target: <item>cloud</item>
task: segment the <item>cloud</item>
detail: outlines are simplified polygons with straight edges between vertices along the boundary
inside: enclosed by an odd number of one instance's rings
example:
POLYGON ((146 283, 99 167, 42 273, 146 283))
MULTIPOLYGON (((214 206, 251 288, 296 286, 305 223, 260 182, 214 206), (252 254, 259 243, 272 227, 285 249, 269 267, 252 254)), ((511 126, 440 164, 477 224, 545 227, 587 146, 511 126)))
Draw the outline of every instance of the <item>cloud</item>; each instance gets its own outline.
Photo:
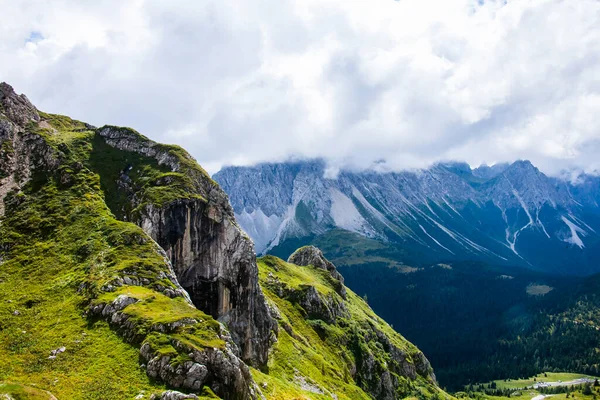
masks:
POLYGON ((153 2, 149 0, 89 2, 71 0, 0 2, 4 18, 0 30, 0 79, 8 81, 43 110, 66 114, 99 126, 106 123, 132 126, 155 140, 183 145, 212 173, 225 164, 250 164, 262 161, 280 161, 292 157, 323 157, 334 171, 343 167, 396 169, 422 167, 439 160, 465 160, 473 165, 528 158, 547 173, 558 174, 562 169, 600 170, 600 118, 600 1, 526 0, 512 2, 487 0, 377 0, 370 2, 355 0, 223 0, 153 2))

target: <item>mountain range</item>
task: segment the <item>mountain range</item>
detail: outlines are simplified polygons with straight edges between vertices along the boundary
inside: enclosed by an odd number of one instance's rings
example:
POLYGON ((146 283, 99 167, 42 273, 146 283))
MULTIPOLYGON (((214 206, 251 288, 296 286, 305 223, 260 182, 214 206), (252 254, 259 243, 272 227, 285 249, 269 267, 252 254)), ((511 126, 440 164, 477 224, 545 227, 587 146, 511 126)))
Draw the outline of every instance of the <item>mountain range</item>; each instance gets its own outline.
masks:
POLYGON ((383 244, 388 251, 396 252, 403 263, 414 264, 467 260, 477 260, 492 264, 522 266, 540 271, 569 275, 587 275, 600 271, 600 177, 582 174, 575 182, 546 175, 526 160, 475 168, 460 162, 439 163, 427 169, 398 172, 357 171, 343 170, 333 177, 328 176, 326 163, 320 159, 279 163, 266 163, 248 167, 225 167, 213 177, 228 194, 238 223, 253 240, 258 253, 290 254, 289 243, 302 244, 343 232, 359 236, 369 242, 383 244))

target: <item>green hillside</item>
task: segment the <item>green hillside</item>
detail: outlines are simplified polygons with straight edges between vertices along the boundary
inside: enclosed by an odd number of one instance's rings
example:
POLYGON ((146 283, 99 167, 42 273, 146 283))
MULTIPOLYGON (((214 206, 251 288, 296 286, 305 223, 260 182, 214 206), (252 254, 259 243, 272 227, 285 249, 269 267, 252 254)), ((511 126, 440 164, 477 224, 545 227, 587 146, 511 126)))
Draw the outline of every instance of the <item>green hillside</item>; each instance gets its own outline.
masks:
POLYGON ((371 398, 365 391, 373 392, 386 371, 392 371, 390 377, 400 382, 394 398, 415 397, 419 398, 442 397, 448 396, 434 385, 429 366, 414 374, 414 379, 408 379, 395 372, 410 369, 424 360, 421 352, 397 333, 371 310, 364 300, 348 289, 345 300, 335 289, 339 284, 328 272, 313 266, 299 266, 285 262, 273 256, 267 256, 258 260, 261 284, 271 306, 277 310, 280 328, 278 341, 273 348, 273 353, 268 366, 269 376, 257 373, 256 381, 266 383, 266 394, 274 399, 305 398, 296 387, 289 387, 288 382, 307 381, 306 388, 313 394, 303 392, 309 398, 331 398, 331 393, 336 393, 339 399, 352 399, 371 398), (402 352, 405 364, 390 355, 395 352, 402 352), (308 305, 304 300, 312 293, 316 296, 308 305))
MULTIPOLYGON (((195 394, 198 398, 251 399, 337 399, 442 398, 450 397, 438 387, 432 369, 424 355, 375 314, 363 300, 343 286, 339 276, 313 266, 297 266, 273 257, 260 258, 257 271, 252 248, 232 247, 247 251, 269 306, 266 317, 277 321, 265 346, 270 346, 267 364, 248 368, 225 320, 221 322, 196 308, 180 285, 167 253, 139 226, 132 222, 143 207, 155 210, 186 201, 214 218, 225 195, 182 148, 156 144, 131 129, 111 127, 98 129, 66 117, 38 112, 6 84, 2 84, 0 119, 1 224, 0 235, 0 397, 16 399, 173 399, 166 389, 195 394), (118 150, 114 144, 124 137, 129 141, 118 150), (110 130, 112 143, 98 132, 110 130), (159 157, 146 156, 151 151, 159 151, 159 157), (5 115, 24 117, 15 122, 5 115)), ((230 280, 243 285, 250 278, 242 276, 230 280)), ((236 307, 235 293, 230 302, 222 307, 236 307)), ((223 251, 222 257, 232 256, 216 246, 210 251, 223 251)), ((235 221, 226 221, 237 235, 235 221)), ((236 287, 223 290, 228 296, 236 287)), ((265 301, 257 295, 253 301, 265 301)))
POLYGON ((193 347, 220 345, 219 324, 184 301, 182 297, 170 298, 164 295, 166 289, 177 290, 176 284, 165 277, 169 270, 155 243, 136 225, 117 220, 105 203, 105 194, 101 189, 102 171, 94 168, 95 149, 92 145, 97 138, 94 131, 65 117, 47 116, 49 127, 44 130, 30 124, 30 133, 39 135, 48 146, 49 156, 60 160, 57 170, 38 170, 24 191, 10 194, 6 200, 7 208, 0 233, 1 263, 0 272, 0 381, 25 383, 49 390, 60 399, 119 399, 132 398, 140 394, 147 398, 153 393, 164 389, 163 385, 151 380, 139 363, 139 347, 147 342, 155 352, 171 352, 175 355, 180 354, 169 344, 176 336, 156 332, 152 326, 192 317, 201 322, 177 332, 177 338, 184 339, 193 347), (139 300, 122 310, 133 324, 128 331, 110 328, 106 319, 91 313, 92 306, 109 303, 122 293, 139 300), (125 285, 115 292, 104 292, 100 289, 117 278, 130 276, 146 280, 144 287, 125 285), (66 350, 50 358, 53 351, 62 347, 66 350))

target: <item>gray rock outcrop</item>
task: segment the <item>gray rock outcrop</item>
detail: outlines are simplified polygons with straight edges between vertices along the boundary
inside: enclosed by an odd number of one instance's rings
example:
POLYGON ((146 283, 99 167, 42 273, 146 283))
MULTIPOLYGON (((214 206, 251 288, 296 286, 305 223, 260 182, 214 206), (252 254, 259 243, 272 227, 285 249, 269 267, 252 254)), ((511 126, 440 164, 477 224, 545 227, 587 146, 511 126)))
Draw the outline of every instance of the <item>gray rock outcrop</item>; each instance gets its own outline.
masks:
POLYGON ((287 262, 302 266, 307 266, 311 265, 317 268, 329 271, 333 278, 339 281, 339 285, 336 289, 340 295, 344 298, 346 297, 346 290, 344 284, 344 278, 337 270, 333 263, 332 263, 325 258, 321 250, 314 246, 304 246, 295 251, 288 259, 287 262))
POLYGON ((139 214, 131 218, 166 251, 180 284, 189 294, 194 305, 225 324, 239 348, 244 361, 256 367, 266 365, 271 333, 274 326, 258 283, 258 274, 253 243, 238 226, 227 196, 219 187, 200 167, 184 169, 183 162, 196 163, 186 152, 176 155, 167 147, 153 142, 131 130, 113 127, 102 127, 97 132, 110 145, 121 150, 129 151, 155 158, 160 165, 168 166, 173 172, 183 172, 191 178, 197 195, 202 198, 179 199, 162 206, 147 204, 139 208, 139 214))
POLYGON ((36 170, 51 170, 57 167, 59 163, 59 156, 58 152, 46 144, 42 137, 36 134, 28 132, 28 125, 40 123, 40 117, 36 109, 24 95, 17 95, 11 86, 3 82, 0 86, 0 217, 4 215, 5 206, 4 202, 6 197, 10 192, 17 191, 30 180, 36 170))

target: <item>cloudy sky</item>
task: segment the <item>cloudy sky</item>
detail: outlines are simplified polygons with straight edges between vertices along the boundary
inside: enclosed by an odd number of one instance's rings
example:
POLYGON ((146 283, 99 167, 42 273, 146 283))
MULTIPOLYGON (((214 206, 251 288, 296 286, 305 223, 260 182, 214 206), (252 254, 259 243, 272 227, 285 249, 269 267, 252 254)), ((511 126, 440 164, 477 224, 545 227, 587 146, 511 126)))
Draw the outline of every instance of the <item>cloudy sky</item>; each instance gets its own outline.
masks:
POLYGON ((0 0, 0 78, 24 93, 43 111, 65 114, 96 125, 111 124, 131 126, 155 140, 183 145, 213 174, 223 165, 240 165, 299 157, 325 157, 332 167, 368 168, 376 164, 391 169, 424 167, 438 160, 465 160, 473 165, 528 158, 546 172, 554 174, 565 168, 600 170, 600 2, 596 0, 297 0, 190 0, 164 1, 0 0))

